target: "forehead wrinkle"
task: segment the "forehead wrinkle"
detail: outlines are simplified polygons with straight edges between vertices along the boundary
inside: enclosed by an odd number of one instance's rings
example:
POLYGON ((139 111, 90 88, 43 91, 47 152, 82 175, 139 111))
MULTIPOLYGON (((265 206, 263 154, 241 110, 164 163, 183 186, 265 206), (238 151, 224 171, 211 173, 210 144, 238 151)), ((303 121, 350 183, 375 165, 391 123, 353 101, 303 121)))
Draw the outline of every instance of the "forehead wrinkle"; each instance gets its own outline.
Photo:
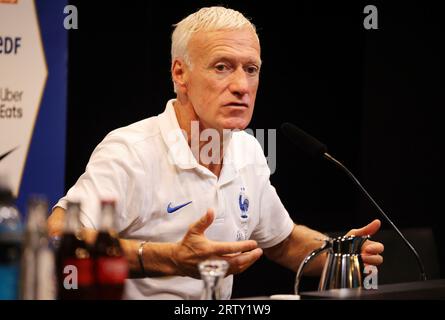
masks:
POLYGON ((189 44, 189 51, 192 56, 198 57, 201 59, 205 57, 209 58, 213 55, 219 55, 224 56, 223 52, 229 53, 229 56, 234 56, 234 52, 238 53, 242 50, 251 51, 255 56, 254 60, 248 53, 249 57, 246 56, 244 60, 253 60, 259 63, 261 63, 259 42, 255 34, 248 32, 249 33, 243 32, 239 37, 240 33, 237 37, 230 37, 230 31, 212 31, 214 32, 202 33, 198 33, 191 38, 189 44), (198 52, 204 52, 205 54, 194 55, 198 52), (252 44, 247 46, 246 43, 252 44))
POLYGON ((225 48, 219 48, 214 50, 208 54, 208 62, 214 62, 223 60, 234 61, 239 61, 243 64, 252 63, 256 64, 261 65, 261 60, 259 56, 257 56, 256 52, 256 50, 254 55, 248 54, 242 55, 238 54, 234 54, 232 50, 228 50, 225 48))

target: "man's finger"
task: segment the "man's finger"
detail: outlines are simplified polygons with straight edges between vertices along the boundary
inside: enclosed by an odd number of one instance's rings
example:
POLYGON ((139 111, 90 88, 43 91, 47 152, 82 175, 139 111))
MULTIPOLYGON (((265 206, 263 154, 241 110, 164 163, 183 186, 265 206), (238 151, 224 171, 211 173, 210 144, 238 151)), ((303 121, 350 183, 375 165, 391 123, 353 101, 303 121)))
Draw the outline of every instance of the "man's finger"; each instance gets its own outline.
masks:
POLYGON ((365 254, 371 255, 375 255, 383 253, 384 249, 384 245, 382 243, 371 241, 368 242, 370 243, 365 242, 364 246, 363 244, 362 252, 365 254))
POLYGON ((95 243, 98 233, 98 231, 93 229, 86 228, 82 228, 80 232, 83 240, 85 240, 88 244, 92 244, 91 245, 95 243))
POLYGON ((380 228, 381 224, 380 220, 376 219, 370 223, 364 227, 363 227, 359 229, 353 229, 349 231, 346 235, 364 236, 368 235, 372 235, 376 233, 380 228))
POLYGON ((257 242, 253 240, 244 240, 246 241, 228 242, 219 242, 213 241, 211 242, 212 248, 213 253, 216 255, 224 255, 236 253, 240 253, 248 251, 250 251, 257 248, 257 242))
POLYGON ((229 271, 228 273, 233 274, 237 274, 243 272, 259 259, 263 253, 262 248, 258 248, 251 251, 242 253, 234 256, 229 257, 225 257, 225 260, 229 262, 230 266, 229 271))
POLYGON ((202 234, 203 234, 206 229, 210 226, 214 219, 214 213, 212 209, 208 209, 205 215, 198 220, 198 221, 191 225, 189 232, 193 233, 202 234))
POLYGON ((383 263, 383 257, 380 255, 362 255, 363 262, 366 264, 373 265, 377 266, 383 263))

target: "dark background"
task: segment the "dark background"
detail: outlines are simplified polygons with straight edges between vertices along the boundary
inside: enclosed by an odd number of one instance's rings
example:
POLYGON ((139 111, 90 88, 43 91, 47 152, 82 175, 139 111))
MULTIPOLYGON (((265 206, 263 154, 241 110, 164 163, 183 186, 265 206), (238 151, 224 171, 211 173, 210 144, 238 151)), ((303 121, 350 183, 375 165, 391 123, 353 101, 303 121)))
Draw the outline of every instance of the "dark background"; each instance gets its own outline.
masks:
MULTIPOLYGON (((441 126, 444 88, 443 11, 433 3, 407 1, 396 3, 325 1, 196 1, 167 1, 162 5, 141 1, 71 1, 79 10, 79 29, 69 32, 69 85, 66 187, 70 187, 83 171, 93 149, 111 130, 163 112, 167 99, 174 97, 170 77, 170 37, 173 24, 203 6, 220 4, 242 11, 257 26, 262 48, 263 65, 255 112, 249 128, 278 129, 283 122, 293 122, 328 145, 330 152, 350 168, 400 228, 407 229, 427 265, 427 270, 433 278, 445 275, 444 241, 442 235, 444 209, 442 204, 443 178, 441 126), (378 7, 378 30, 365 30, 363 26, 363 9, 368 3, 378 7), (416 239, 418 227, 432 232, 432 239, 416 239), (440 261, 440 270, 434 265, 440 261)), ((294 221, 325 232, 345 231, 362 225, 379 216, 375 209, 366 202, 346 177, 328 164, 310 160, 293 148, 279 132, 277 139, 277 170, 270 178, 294 221)), ((243 274, 236 277, 233 297, 292 292, 294 273, 263 259, 243 274)), ((397 265, 385 282, 393 282, 419 279, 415 262, 398 239, 388 232, 384 266, 397 265)), ((305 285, 309 288, 318 280, 308 279, 305 285)), ((389 229, 389 225, 384 222, 383 229, 389 229)))

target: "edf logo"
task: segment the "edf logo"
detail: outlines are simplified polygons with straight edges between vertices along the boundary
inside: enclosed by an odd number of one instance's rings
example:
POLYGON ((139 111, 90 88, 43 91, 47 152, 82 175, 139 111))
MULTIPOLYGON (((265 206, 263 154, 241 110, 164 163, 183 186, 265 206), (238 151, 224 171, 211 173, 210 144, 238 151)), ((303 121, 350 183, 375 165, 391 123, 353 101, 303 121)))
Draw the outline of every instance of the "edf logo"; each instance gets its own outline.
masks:
POLYGON ((18 50, 21 46, 22 37, 2 37, 0 34, 0 55, 7 55, 11 54, 16 55, 18 52, 18 50))

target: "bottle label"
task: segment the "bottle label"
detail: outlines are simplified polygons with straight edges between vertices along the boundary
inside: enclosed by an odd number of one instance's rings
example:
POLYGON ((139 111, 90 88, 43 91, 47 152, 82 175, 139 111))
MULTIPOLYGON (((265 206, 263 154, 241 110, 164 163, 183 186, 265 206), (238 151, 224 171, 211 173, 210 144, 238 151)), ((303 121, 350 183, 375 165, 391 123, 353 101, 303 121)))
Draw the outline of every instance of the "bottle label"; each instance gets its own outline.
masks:
POLYGON ((123 257, 101 257, 97 259, 97 279, 98 283, 103 284, 123 284, 128 275, 128 267, 127 260, 123 257))
POLYGON ((18 299, 19 271, 19 266, 16 264, 7 265, 3 264, 0 264, 0 300, 13 300, 18 299))
POLYGON ((55 260, 53 252, 49 248, 45 248, 40 250, 37 258, 37 297, 35 297, 39 300, 54 300, 56 297, 56 281, 54 269, 55 264, 55 260))
MULTIPOLYGON (((64 269, 71 270, 66 268, 68 266, 72 266, 77 274, 77 282, 79 286, 88 286, 92 285, 94 280, 93 275, 93 264, 91 259, 75 259, 69 258, 64 260, 64 269)), ((63 278, 67 277, 69 275, 64 272, 63 278)))

